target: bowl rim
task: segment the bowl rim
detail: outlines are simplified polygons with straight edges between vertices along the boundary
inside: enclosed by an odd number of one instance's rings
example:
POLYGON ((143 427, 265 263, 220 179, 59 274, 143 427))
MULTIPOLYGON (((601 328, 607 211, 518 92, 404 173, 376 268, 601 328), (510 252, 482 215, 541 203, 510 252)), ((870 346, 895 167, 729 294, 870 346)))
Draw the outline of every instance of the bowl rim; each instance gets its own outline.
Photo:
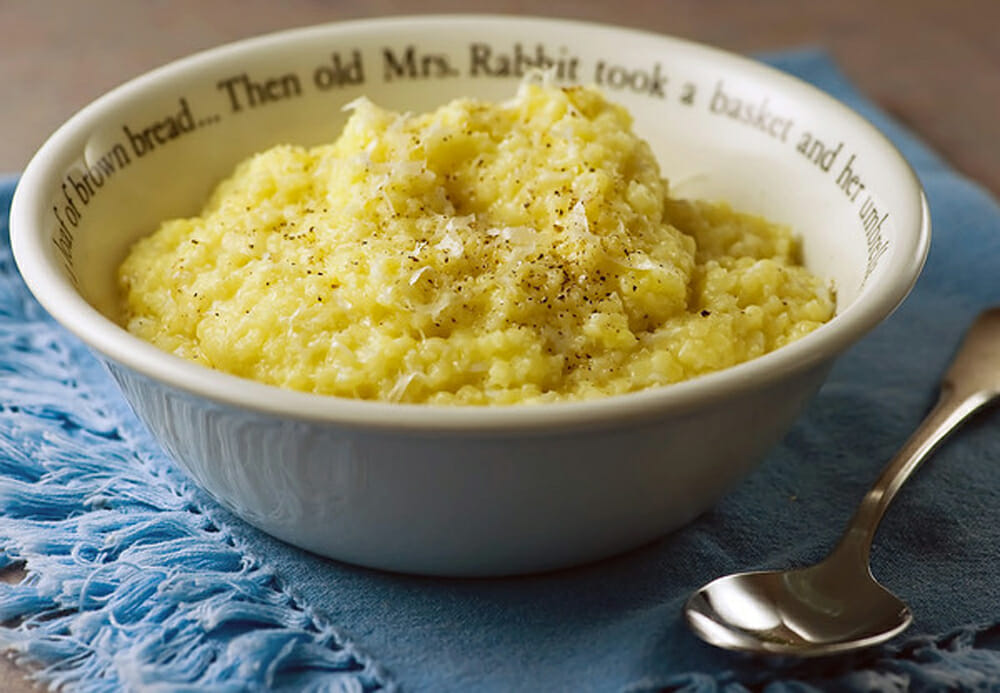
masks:
POLYGON ((30 291, 55 320, 105 359, 174 389, 222 405, 287 419, 372 429, 433 433, 535 433, 615 426, 691 411, 831 361, 896 309, 912 289, 924 265, 930 246, 930 214, 926 197, 916 173, 894 144, 866 118, 825 92, 796 77, 747 57, 681 37, 613 25, 538 16, 485 14, 425 14, 338 21, 272 32, 200 51, 150 70, 108 91, 76 113, 51 135, 29 162, 15 190, 10 213, 10 237, 15 262, 30 291), (355 399, 293 391, 228 374, 186 360, 155 347, 105 317, 76 291, 45 245, 38 222, 49 202, 41 197, 45 182, 60 170, 61 154, 83 126, 158 80, 240 52, 258 50, 312 35, 358 34, 425 27, 459 29, 464 25, 488 24, 509 26, 530 24, 638 37, 694 51, 765 78, 784 92, 819 101, 881 143, 880 160, 887 157, 907 179, 898 184, 916 192, 918 227, 901 247, 882 282, 865 289, 843 312, 801 339, 750 361, 677 383, 588 400, 524 404, 473 406, 396 403, 355 399))

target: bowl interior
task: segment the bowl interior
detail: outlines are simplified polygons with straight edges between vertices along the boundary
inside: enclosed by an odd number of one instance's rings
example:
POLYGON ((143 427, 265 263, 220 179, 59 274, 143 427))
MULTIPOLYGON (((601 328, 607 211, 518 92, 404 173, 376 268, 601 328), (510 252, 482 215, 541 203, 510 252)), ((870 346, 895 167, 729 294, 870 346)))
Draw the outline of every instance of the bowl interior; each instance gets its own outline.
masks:
POLYGON ((634 114, 636 130, 650 142, 676 195, 729 201, 733 206, 790 225, 802 239, 805 264, 835 285, 839 317, 856 310, 883 317, 907 292, 927 251, 927 226, 920 185, 896 150, 859 116, 807 85, 749 60, 668 37, 562 21, 487 17, 425 17, 336 24, 282 33, 220 48, 171 64, 120 87, 78 114, 49 140, 24 175, 12 225, 21 270, 52 313, 70 310, 62 299, 77 294, 107 318, 119 317, 115 270, 130 244, 167 218, 195 214, 214 185, 247 155, 281 142, 308 145, 334 140, 347 117, 344 106, 362 95, 395 110, 421 111, 462 96, 502 99, 512 96, 524 74, 542 67, 557 84, 596 83, 634 114))

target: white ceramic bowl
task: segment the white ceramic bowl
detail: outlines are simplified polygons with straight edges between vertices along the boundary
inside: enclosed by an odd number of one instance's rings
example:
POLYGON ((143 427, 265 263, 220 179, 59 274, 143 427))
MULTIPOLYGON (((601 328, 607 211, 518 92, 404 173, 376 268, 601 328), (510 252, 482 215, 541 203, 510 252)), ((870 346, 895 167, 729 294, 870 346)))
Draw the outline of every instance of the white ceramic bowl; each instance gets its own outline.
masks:
POLYGON ((83 109, 52 136, 25 170, 12 207, 11 232, 16 261, 28 285, 48 311, 103 358, 133 408, 176 462, 225 506, 276 537, 324 555, 368 566, 427 574, 484 575, 546 570, 602 557, 642 544, 687 522, 717 501, 780 438, 821 383, 833 360, 892 311, 914 284, 929 245, 929 218, 920 185, 901 155, 865 120, 812 87, 753 61, 678 39, 582 23, 509 17, 458 16, 385 19, 318 26, 249 40, 196 55, 136 78, 83 109), (836 285, 839 313, 830 323, 790 346, 740 366, 673 386, 598 401, 499 408, 447 408, 354 401, 285 391, 209 370, 160 351, 116 325, 115 269, 130 244, 166 218, 196 213, 213 186, 243 157, 277 143, 313 144, 334 139, 346 118, 340 107, 361 95, 400 110, 427 110, 457 96, 505 98, 514 93, 520 72, 547 60, 557 81, 598 82, 634 114, 637 132, 650 141, 676 193, 722 200, 790 225, 802 236, 806 265, 836 285))

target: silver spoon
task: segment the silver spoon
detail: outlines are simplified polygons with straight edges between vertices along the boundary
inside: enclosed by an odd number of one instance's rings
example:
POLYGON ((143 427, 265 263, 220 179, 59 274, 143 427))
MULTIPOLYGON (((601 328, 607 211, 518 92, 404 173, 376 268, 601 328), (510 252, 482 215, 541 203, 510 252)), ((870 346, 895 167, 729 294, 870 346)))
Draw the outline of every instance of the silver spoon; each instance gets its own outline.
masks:
POLYGON ((913 620, 908 606, 874 580, 869 567, 870 549, 878 524, 898 490, 934 448, 979 408, 1000 396, 1000 306, 983 312, 968 331, 962 346, 942 381, 938 403, 884 470, 862 501, 841 540, 828 557, 814 566, 783 571, 752 572, 725 576, 707 584, 688 599, 684 611, 688 623, 698 636, 712 645, 728 649, 762 654, 812 656, 840 653, 884 642, 903 631, 913 620))

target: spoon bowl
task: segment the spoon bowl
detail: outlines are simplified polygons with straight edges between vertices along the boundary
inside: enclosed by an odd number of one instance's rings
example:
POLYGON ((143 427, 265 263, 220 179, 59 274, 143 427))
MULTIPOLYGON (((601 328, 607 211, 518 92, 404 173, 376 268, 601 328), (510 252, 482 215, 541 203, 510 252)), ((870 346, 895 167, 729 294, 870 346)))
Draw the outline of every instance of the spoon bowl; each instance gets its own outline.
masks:
POLYGON ((869 568, 870 548, 879 523, 898 490, 929 454, 973 413, 1000 396, 1000 307, 985 311, 974 322, 942 381, 939 401, 895 457, 889 463, 861 503, 839 544, 827 558, 813 566, 782 571, 757 571, 724 576, 705 585, 688 599, 683 612, 691 629, 706 642, 727 649, 773 655, 821 656, 854 650, 884 642, 906 629, 913 618, 907 605, 877 582, 869 568))
POLYGON ((759 571, 726 576, 713 581, 694 594, 687 603, 686 615, 691 628, 703 639, 726 649, 765 653, 777 655, 822 656, 877 644, 886 641, 906 629, 912 621, 912 615, 905 603, 878 583, 868 571, 843 573, 844 581, 838 584, 828 584, 830 575, 842 573, 832 570, 825 561, 815 566, 789 571, 759 571))

